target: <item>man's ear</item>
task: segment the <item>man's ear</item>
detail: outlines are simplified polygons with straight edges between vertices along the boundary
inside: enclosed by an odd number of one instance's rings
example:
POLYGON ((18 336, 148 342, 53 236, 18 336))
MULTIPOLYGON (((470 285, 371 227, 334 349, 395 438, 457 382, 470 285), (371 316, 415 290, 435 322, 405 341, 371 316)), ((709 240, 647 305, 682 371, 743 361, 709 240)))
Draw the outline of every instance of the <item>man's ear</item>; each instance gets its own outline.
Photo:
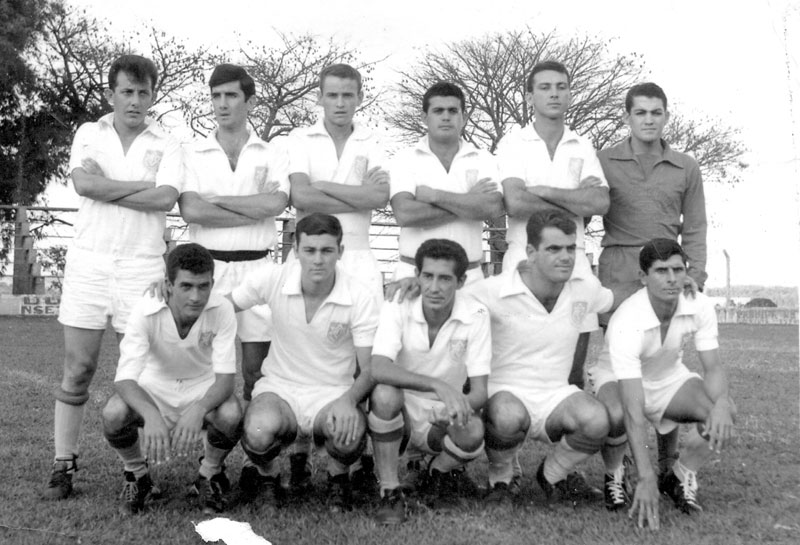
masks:
POLYGON ((647 274, 643 271, 641 269, 638 271, 640 282, 643 284, 641 285, 646 285, 646 280, 647 274))
POLYGON ((104 97, 110 106, 114 106, 113 98, 114 94, 113 90, 109 88, 106 88, 103 93, 104 97))

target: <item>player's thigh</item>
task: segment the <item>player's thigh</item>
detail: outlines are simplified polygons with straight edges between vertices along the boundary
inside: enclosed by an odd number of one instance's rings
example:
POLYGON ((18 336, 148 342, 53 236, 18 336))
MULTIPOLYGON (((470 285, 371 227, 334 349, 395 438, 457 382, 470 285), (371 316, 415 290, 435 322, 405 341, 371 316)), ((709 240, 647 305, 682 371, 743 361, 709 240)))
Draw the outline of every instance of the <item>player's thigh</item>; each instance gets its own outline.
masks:
POLYGON ((665 411, 663 417, 672 421, 681 423, 696 422, 701 422, 706 420, 713 406, 713 403, 705 388, 703 380, 697 377, 691 377, 680 387, 669 402, 665 411))
POLYGON ((87 329, 64 325, 63 329, 65 353, 65 374, 72 375, 78 375, 88 373, 93 374, 97 365, 104 329, 87 329))
POLYGON ((582 391, 577 391, 564 399, 557 405, 546 419, 545 431, 550 441, 555 441, 565 434, 580 432, 594 436, 606 435, 608 431, 608 418, 605 406, 592 396, 582 391))
POLYGON ((111 283, 111 303, 112 325, 117 333, 124 333, 128 318, 133 307, 140 299, 151 283, 163 280, 165 267, 163 258, 159 257, 148 258, 115 260, 111 283))

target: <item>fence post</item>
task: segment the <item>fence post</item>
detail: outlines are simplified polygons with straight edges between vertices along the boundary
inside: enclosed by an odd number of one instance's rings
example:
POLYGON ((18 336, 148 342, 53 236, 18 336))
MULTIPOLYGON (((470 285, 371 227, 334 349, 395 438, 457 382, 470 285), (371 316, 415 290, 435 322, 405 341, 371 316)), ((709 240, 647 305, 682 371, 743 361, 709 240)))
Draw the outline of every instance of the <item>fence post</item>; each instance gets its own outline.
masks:
POLYGON ((284 219, 282 223, 283 223, 281 238, 281 263, 285 262, 292 248, 294 242, 295 230, 295 219, 284 219))
POLYGON ((35 280, 36 268, 36 256, 33 246, 33 238, 30 234, 30 225, 27 218, 27 209, 23 206, 19 206, 15 209, 14 234, 14 258, 12 294, 17 295, 36 293, 36 284, 35 280))

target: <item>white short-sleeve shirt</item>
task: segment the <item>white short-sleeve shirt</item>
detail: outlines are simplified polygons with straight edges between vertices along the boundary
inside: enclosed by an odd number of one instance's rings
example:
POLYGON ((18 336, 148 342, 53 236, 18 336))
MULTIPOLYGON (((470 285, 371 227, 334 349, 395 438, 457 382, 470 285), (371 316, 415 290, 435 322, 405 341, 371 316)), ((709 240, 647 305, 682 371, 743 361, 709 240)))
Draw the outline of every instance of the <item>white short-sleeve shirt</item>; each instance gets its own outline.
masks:
MULTIPOLYGON (((488 178, 498 183, 498 191, 502 192, 497 174, 497 167, 494 157, 485 150, 481 150, 463 140, 451 164, 449 171, 445 169, 440 160, 431 150, 427 136, 421 139, 413 146, 399 151, 392 159, 390 190, 392 198, 403 191, 415 196, 417 185, 426 185, 432 188, 455 193, 466 193, 482 179, 488 178)), ((399 254, 413 259, 419 246, 426 240, 433 238, 445 238, 459 243, 465 250, 470 261, 482 261, 482 241, 483 221, 459 218, 449 223, 432 227, 402 227, 399 236, 399 254)))
POLYGON ((120 345, 120 356, 115 381, 132 380, 136 381, 187 380, 218 374, 236 374, 236 354, 235 350, 236 322, 233 306, 225 298, 212 293, 206 306, 184 339, 180 338, 174 318, 166 302, 147 295, 143 296, 132 311, 126 325, 125 335, 120 345))
MULTIPOLYGON (((180 192, 182 177, 182 154, 179 142, 151 119, 147 119, 144 131, 135 138, 128 151, 124 153, 120 139, 113 125, 114 114, 110 113, 93 122, 86 123, 80 126, 75 135, 72 146, 69 164, 69 172, 81 167, 84 159, 92 159, 101 167, 106 178, 117 181, 154 182, 156 187, 169 186, 180 192)), ((81 249, 131 258, 162 256, 166 248, 163 238, 166 214, 161 211, 140 211, 80 196, 72 244, 81 249)))
MULTIPOLYGON (((423 315, 422 298, 418 297, 411 301, 406 300, 401 303, 387 301, 383 304, 372 353, 390 359, 397 365, 412 372, 441 380, 459 389, 467 378, 489 375, 491 359, 491 339, 489 315, 485 307, 467 294, 457 293, 451 315, 440 328, 432 346, 430 346, 428 324, 423 315)), ((413 392, 416 396, 439 399, 433 392, 413 392)))
POLYGON ((618 380, 635 379, 651 382, 656 382, 666 378, 682 365, 683 347, 693 337, 695 347, 699 352, 718 349, 718 329, 716 315, 712 302, 703 293, 697 293, 693 300, 680 293, 677 308, 671 320, 665 339, 661 343, 660 322, 651 305, 646 288, 642 288, 623 302, 611 318, 606 334, 604 347, 596 365, 612 370, 618 380))
POLYGON ((273 317, 273 340, 261 370, 264 380, 311 386, 348 386, 353 384, 356 367, 356 348, 371 347, 378 321, 378 312, 372 295, 363 285, 346 273, 339 264, 336 268, 336 278, 333 290, 318 309, 310 321, 306 320, 305 304, 301 289, 301 267, 299 261, 262 269, 259 274, 247 276, 242 284, 233 290, 231 296, 237 307, 244 309, 260 304, 270 305, 273 317))
POLYGON ((465 288, 487 307, 490 313, 493 352, 489 384, 497 389, 505 385, 531 390, 552 389, 566 385, 572 365, 576 343, 588 314, 607 311, 611 306, 613 298, 611 291, 599 285, 579 278, 573 278, 566 282, 552 311, 548 312, 542 304, 524 283, 518 269, 471 284, 465 288))
MULTIPOLYGON (((540 137, 534 128, 533 123, 522 128, 510 131, 500 142, 497 149, 497 157, 500 181, 511 177, 522 179, 527 187, 546 186, 564 189, 578 189, 580 181, 592 175, 600 179, 603 187, 608 187, 600 162, 590 141, 565 127, 563 135, 551 160, 545 141, 540 137)), ((515 250, 517 255, 523 255, 527 241, 526 230, 527 218, 509 217, 506 238, 511 250, 515 250)), ((576 247, 584 249, 584 223, 582 217, 574 216, 577 229, 576 247)))
MULTIPOLYGON (((204 139, 184 146, 185 178, 183 192, 195 192, 201 197, 254 195, 265 191, 268 184, 277 182, 279 191, 289 197, 288 162, 285 154, 261 139, 252 130, 238 158, 236 170, 232 171, 226 154, 219 144, 215 131, 204 139)), ((191 240, 213 250, 229 251, 242 250, 266 250, 274 247, 277 235, 274 217, 269 217, 248 225, 231 227, 217 227, 205 226, 195 223, 189 223, 189 236, 191 240)))
MULTIPOLYGON (((299 128, 292 131, 286 141, 289 157, 288 174, 301 173, 306 174, 311 182, 324 181, 348 185, 361 186, 364 174, 370 169, 377 167, 388 169, 387 160, 382 146, 373 131, 366 126, 354 122, 353 131, 347 140, 339 158, 337 155, 335 143, 325 128, 323 118, 313 125, 299 128)), ((343 244, 348 251, 370 250, 369 233, 372 214, 372 210, 361 210, 356 212, 332 214, 340 220, 343 231, 343 244)), ((303 218, 302 212, 298 211, 298 220, 303 218)))

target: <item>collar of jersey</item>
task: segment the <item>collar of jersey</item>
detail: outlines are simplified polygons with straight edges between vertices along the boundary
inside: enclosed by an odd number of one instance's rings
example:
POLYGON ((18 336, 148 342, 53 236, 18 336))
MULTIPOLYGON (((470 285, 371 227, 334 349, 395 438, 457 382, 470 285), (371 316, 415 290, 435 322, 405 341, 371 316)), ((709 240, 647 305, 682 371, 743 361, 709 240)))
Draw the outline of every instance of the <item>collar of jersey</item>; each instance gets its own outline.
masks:
MULTIPOLYGON (((200 152, 220 150, 224 152, 216 137, 217 135, 217 128, 205 138, 196 143, 196 150, 200 152)), ((261 146, 267 146, 267 143, 257 136, 254 131, 248 129, 248 139, 245 144, 243 149, 252 145, 261 146)))
MULTIPOLYGON (((167 302, 154 296, 144 296, 143 309, 145 315, 152 315, 157 313, 164 309, 168 309, 167 302)), ((204 312, 207 310, 220 306, 224 298, 216 293, 212 293, 203 311, 204 312)))
MULTIPOLYGON (((472 298, 468 295, 457 291, 451 314, 447 321, 458 321, 465 324, 469 324, 473 321, 478 309, 471 305, 472 298)), ((422 302, 422 296, 415 298, 410 304, 412 318, 419 323, 426 323, 423 311, 422 302)))
MULTIPOLYGON (((350 137, 356 140, 368 140, 372 135, 371 130, 354 119, 353 122, 353 131, 350 137)), ((307 133, 309 136, 322 137, 322 136, 330 138, 330 136, 325 127, 323 118, 321 117, 312 125, 307 127, 307 133)))
MULTIPOLYGON (((153 119, 149 117, 145 117, 145 128, 141 135, 149 132, 155 136, 161 138, 166 136, 166 134, 162 127, 153 119)), ((116 132, 113 125, 114 112, 107 114, 98 119, 98 124, 104 128, 116 132)))
MULTIPOLYGON (((631 137, 629 136, 624 141, 608 150, 608 155, 609 159, 635 161, 635 155, 632 150, 631 137)), ((660 140, 663 148, 662 156, 659 162, 668 162, 678 168, 685 168, 679 154, 673 150, 669 144, 663 139, 660 140)))
MULTIPOLYGON (((352 305, 352 296, 348 287, 347 276, 340 263, 336 263, 335 280, 333 289, 322 304, 331 303, 341 305, 352 305)), ((284 284, 282 288, 282 293, 286 295, 302 295, 301 278, 301 267, 299 262, 295 261, 288 265, 284 265, 291 267, 284 284)))

